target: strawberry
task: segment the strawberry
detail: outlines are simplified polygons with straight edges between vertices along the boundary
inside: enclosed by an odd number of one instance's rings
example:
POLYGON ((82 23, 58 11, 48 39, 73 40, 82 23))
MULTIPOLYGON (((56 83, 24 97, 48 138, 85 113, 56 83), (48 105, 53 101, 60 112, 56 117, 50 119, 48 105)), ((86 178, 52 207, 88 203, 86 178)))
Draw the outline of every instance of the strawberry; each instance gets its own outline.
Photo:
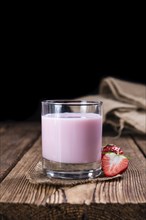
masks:
POLYGON ((102 158, 104 154, 105 156, 106 153, 113 152, 117 154, 123 154, 123 152, 120 147, 117 146, 113 144, 108 144, 105 146, 104 147, 102 151, 102 158))
POLYGON ((105 153, 107 154, 103 155, 102 160, 102 168, 105 175, 106 176, 111 177, 116 175, 119 174, 123 173, 128 167, 129 162, 127 158, 128 157, 126 157, 122 154, 117 154, 113 152, 109 152, 111 153, 105 153))

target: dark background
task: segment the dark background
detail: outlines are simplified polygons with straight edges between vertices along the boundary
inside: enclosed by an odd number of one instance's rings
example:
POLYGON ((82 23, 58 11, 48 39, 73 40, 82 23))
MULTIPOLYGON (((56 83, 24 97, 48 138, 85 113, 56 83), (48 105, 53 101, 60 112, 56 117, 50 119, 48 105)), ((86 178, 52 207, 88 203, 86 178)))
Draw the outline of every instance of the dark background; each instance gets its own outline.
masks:
POLYGON ((136 65, 136 60, 133 62, 124 60, 120 61, 108 61, 110 62, 102 61, 99 62, 92 57, 92 59, 89 59, 89 55, 86 59, 79 60, 79 62, 68 59, 59 59, 55 58, 55 62, 51 61, 46 61, 33 58, 29 60, 23 56, 23 59, 19 59, 18 55, 16 61, 13 57, 12 61, 7 64, 9 68, 6 67, 10 74, 4 76, 4 80, 8 83, 3 88, 3 94, 1 102, 1 111, 0 120, 3 121, 13 120, 17 121, 26 120, 40 120, 40 114, 41 100, 46 99, 61 99, 76 98, 80 96, 87 95, 92 93, 96 90, 98 90, 99 84, 102 78, 106 76, 112 76, 133 82, 144 83, 144 77, 140 69, 139 65, 136 65))
POLYGON ((42 23, 18 22, 18 16, 15 22, 13 20, 9 19, 3 33, 3 38, 2 65, 0 82, 1 95, 0 120, 3 121, 12 120, 16 121, 27 120, 40 120, 40 108, 41 100, 46 99, 62 99, 75 98, 92 93, 96 90, 97 91, 102 78, 106 76, 112 76, 133 82, 144 83, 144 71, 142 71, 142 60, 140 57, 141 52, 140 39, 134 38, 135 35, 128 35, 127 31, 122 34, 121 29, 112 37, 106 29, 105 35, 98 38, 92 31, 94 28, 90 30, 89 35, 85 32, 79 29, 74 32, 71 25, 66 26, 62 30, 62 24, 57 28, 55 24, 51 30, 49 25, 42 27, 42 23))
POLYGON ((13 9, 14 5, 7 4, 2 23, 1 46, 1 67, 0 88, 1 92, 0 107, 0 121, 14 120, 18 121, 25 120, 40 120, 40 102, 44 99, 61 99, 74 98, 91 93, 98 89, 99 84, 102 78, 106 76, 112 76, 130 81, 144 83, 144 79, 145 67, 142 71, 142 65, 145 61, 142 54, 145 54, 144 47, 144 30, 141 16, 139 21, 139 17, 136 11, 124 6, 124 20, 123 17, 123 9, 121 14, 118 7, 112 15, 111 10, 107 9, 107 14, 104 6, 102 16, 97 11, 102 8, 95 9, 96 13, 91 12, 91 18, 89 12, 80 8, 75 5, 76 10, 72 12, 70 8, 62 10, 56 7, 47 9, 47 13, 35 9, 34 4, 32 8, 28 5, 13 9), (129 12, 134 13, 131 16, 129 12))

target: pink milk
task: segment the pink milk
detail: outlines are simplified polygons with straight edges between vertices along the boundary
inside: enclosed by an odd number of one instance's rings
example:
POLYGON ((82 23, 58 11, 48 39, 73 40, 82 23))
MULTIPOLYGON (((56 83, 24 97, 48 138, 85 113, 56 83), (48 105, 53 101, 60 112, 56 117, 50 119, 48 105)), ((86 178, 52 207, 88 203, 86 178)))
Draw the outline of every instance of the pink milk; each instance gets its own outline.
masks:
POLYGON ((99 114, 91 113, 59 113, 59 115, 55 114, 48 114, 42 116, 42 154, 45 159, 58 162, 67 163, 87 163, 99 161, 100 163, 101 156, 102 134, 102 118, 99 114))

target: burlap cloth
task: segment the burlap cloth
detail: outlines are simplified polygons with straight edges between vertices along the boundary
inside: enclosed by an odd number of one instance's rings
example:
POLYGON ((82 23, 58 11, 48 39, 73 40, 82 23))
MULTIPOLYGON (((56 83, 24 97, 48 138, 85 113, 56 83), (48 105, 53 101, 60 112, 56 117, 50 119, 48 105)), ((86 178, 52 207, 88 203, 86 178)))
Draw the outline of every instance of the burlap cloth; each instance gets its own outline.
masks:
POLYGON ((42 163, 40 160, 35 167, 31 170, 26 173, 26 177, 29 181, 30 183, 37 184, 47 184, 61 186, 74 186, 79 184, 92 183, 104 181, 107 181, 120 178, 123 176, 119 174, 113 177, 105 177, 103 173, 98 177, 93 179, 89 179, 75 180, 77 179, 72 180, 60 179, 52 178, 48 178, 43 172, 42 167, 42 163))
POLYGON ((141 84, 133 83, 118 79, 110 77, 105 77, 101 82, 99 86, 99 92, 97 95, 93 95, 81 97, 78 99, 91 100, 99 100, 103 101, 103 121, 105 124, 109 124, 113 126, 113 128, 121 134, 122 131, 134 132, 142 134, 146 134, 146 86, 141 84))

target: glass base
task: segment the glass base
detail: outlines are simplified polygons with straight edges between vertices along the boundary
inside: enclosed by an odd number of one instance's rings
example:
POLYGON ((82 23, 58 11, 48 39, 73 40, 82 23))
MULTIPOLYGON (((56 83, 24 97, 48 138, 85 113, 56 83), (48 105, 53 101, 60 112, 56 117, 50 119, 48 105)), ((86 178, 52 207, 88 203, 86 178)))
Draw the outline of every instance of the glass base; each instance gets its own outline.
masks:
POLYGON ((46 176, 47 176, 50 178, 70 179, 91 179, 95 178, 101 174, 101 165, 99 162, 87 163, 81 163, 83 164, 77 163, 63 163, 51 161, 44 158, 43 159, 42 163, 43 165, 43 170, 46 176))

